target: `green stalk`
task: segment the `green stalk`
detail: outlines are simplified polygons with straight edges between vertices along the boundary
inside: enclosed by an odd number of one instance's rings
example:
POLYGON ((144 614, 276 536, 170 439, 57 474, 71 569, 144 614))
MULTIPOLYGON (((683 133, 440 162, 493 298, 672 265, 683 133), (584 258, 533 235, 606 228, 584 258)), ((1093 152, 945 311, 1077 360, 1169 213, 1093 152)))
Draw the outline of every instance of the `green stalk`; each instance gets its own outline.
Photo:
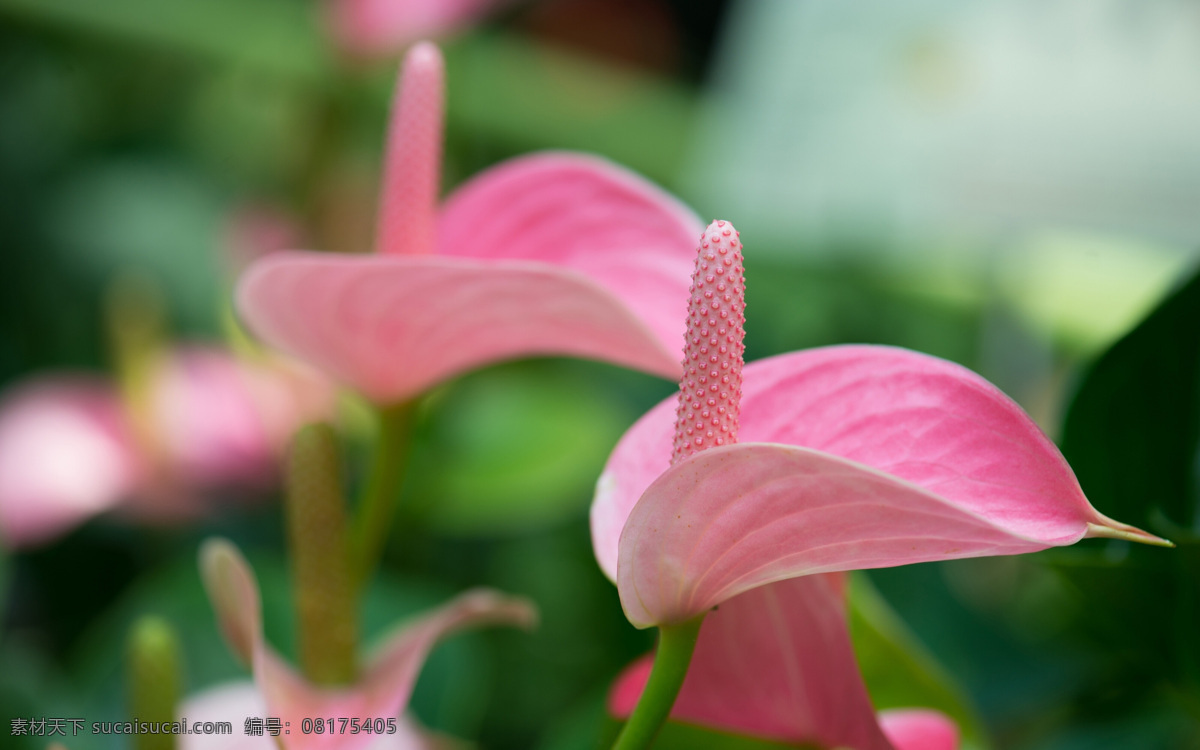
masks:
POLYGON ((704 616, 702 615, 691 620, 675 625, 661 625, 658 646, 650 676, 636 707, 613 746, 613 750, 643 750, 650 747, 669 715, 688 670, 704 616))
POLYGON ((355 558, 353 568, 356 583, 361 587, 369 579, 380 559, 389 534, 410 451, 412 421, 416 403, 412 401, 378 409, 379 433, 369 473, 356 509, 357 515, 353 534, 355 558))
POLYGON ((293 438, 287 464, 286 521, 289 541, 298 632, 298 656, 303 672, 314 684, 327 685, 349 684, 356 676, 358 589, 353 583, 350 565, 348 524, 342 488, 338 443, 333 429, 328 424, 313 424, 302 428, 293 438))
MULTIPOLYGON (((133 624, 129 634, 127 649, 127 676, 131 719, 140 722, 153 722, 161 724, 174 722, 176 707, 181 695, 181 656, 177 637, 171 626, 160 617, 144 616, 133 624)), ((173 750, 176 746, 175 735, 167 733, 147 733, 132 735, 132 746, 137 750, 173 750)))

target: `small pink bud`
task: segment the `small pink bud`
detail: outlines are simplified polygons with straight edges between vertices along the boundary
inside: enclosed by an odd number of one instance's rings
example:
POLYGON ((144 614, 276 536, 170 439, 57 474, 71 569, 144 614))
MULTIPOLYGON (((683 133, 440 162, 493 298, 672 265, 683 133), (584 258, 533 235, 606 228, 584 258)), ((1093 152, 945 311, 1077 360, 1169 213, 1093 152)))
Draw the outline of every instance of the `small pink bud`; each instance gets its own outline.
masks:
POLYGON ((688 315, 688 323, 683 360, 685 371, 680 384, 680 398, 676 413, 676 425, 672 465, 706 448, 737 443, 744 346, 744 272, 740 238, 727 221, 714 221, 701 237, 709 239, 698 248, 688 315), (688 400, 690 394, 704 394, 706 384, 712 397, 708 399, 708 405, 717 409, 711 420, 712 429, 705 431, 704 437, 692 437, 691 423, 699 424, 697 411, 699 404, 688 400), (719 318, 727 343, 715 351, 709 348, 717 343, 710 335, 707 325, 715 325, 719 318), (716 275, 709 273, 707 260, 714 255, 713 250, 724 257, 725 267, 718 267, 716 275), (725 386, 719 390, 715 383, 708 385, 710 379, 725 386))

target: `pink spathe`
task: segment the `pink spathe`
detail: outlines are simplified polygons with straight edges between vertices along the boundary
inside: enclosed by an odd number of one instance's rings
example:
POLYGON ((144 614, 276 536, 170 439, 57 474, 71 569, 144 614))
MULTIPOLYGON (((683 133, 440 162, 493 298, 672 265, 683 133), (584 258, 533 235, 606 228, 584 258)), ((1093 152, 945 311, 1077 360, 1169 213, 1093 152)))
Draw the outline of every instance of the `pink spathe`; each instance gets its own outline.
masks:
MULTIPOLYGON (((494 624, 533 627, 537 614, 529 602, 485 589, 470 590, 438 608, 410 620, 386 638, 364 664, 357 683, 343 687, 320 687, 306 681, 265 642, 262 632, 261 603, 257 582, 248 564, 232 544, 220 539, 204 543, 200 557, 201 573, 221 631, 234 653, 252 669, 256 691, 267 714, 291 723, 292 734, 279 739, 286 750, 308 750, 312 748, 337 748, 343 750, 373 747, 374 734, 306 734, 296 731, 305 717, 401 717, 424 661, 439 639, 465 628, 494 624)), ((430 747, 411 723, 400 718, 399 725, 408 744, 384 744, 377 747, 430 747)), ((243 688, 242 699, 248 699, 243 688)))
MULTIPOLYGON (((702 625, 693 660, 670 715, 674 720, 765 739, 867 750, 955 750, 958 746, 958 730, 949 718, 929 709, 886 710, 876 715, 858 670, 846 623, 843 574, 826 574, 789 579, 745 592, 708 615, 702 625)), ((616 718, 627 719, 640 697, 652 668, 650 655, 627 667, 610 691, 608 710, 616 718)))
POLYGON ((389 135, 375 254, 337 255, 306 252, 277 253, 252 265, 238 284, 238 308, 251 329, 265 341, 308 362, 381 404, 408 400, 447 378, 498 360, 535 355, 566 355, 599 359, 676 379, 689 272, 700 222, 685 206, 643 179, 600 158, 572 153, 546 153, 510 160, 463 184, 436 212, 437 182, 440 166, 443 70, 440 52, 431 44, 414 46, 406 58, 389 135))
POLYGON ((143 470, 132 446, 132 437, 126 418, 109 384, 101 379, 81 376, 59 376, 35 380, 11 390, 0 404, 0 536, 6 546, 29 546, 47 541, 91 516, 109 509, 134 490, 143 470))
POLYGON ((1152 543, 1164 540, 1104 517, 1089 504, 1060 452, 1017 405, 981 377, 958 365, 907 350, 876 346, 839 346, 786 354, 744 367, 737 444, 711 447, 671 465, 677 439, 674 398, 663 402, 637 422, 618 443, 599 481, 591 515, 594 546, 602 570, 617 583, 627 617, 638 627, 681 623, 758 586, 804 575, 974 556, 1028 552, 1073 543, 1086 536, 1107 536, 1152 543))

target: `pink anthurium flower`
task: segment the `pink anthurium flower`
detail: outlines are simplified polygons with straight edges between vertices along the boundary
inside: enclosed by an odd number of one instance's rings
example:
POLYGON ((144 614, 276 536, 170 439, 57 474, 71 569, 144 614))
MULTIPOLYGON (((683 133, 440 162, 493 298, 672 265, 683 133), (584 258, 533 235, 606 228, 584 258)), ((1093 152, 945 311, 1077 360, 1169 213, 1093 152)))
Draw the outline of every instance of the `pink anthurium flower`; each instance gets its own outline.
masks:
MULTIPOLYGON (((406 706, 425 658, 440 639, 463 628, 499 623, 530 628, 536 621, 536 612, 528 601, 484 589, 470 590, 438 608, 418 616, 385 638, 363 667, 357 683, 341 687, 318 687, 307 682, 267 644, 263 638, 259 589, 251 568, 233 545, 223 540, 210 540, 201 550, 201 572, 222 631, 233 652, 253 670, 254 683, 237 683, 206 692, 180 707, 180 714, 192 721, 199 717, 259 716, 279 718, 290 733, 245 747, 273 747, 275 738, 285 750, 306 750, 310 748, 337 748, 341 750, 445 747, 448 740, 426 732, 401 714, 406 706), (374 732, 309 734, 301 731, 303 718, 330 717, 382 719, 386 730, 382 736, 374 732)), ((216 739, 190 735, 182 747, 186 750, 228 745, 206 744, 216 739)))
POLYGON ((493 9, 512 0, 329 0, 326 5, 328 24, 333 38, 344 51, 356 57, 375 57, 396 54, 409 44, 421 39, 441 37, 455 32, 476 22, 493 9))
POLYGON ((688 209, 641 178, 599 158, 569 153, 546 153, 507 161, 467 182, 437 210, 443 100, 443 61, 437 47, 423 42, 406 55, 390 130, 375 255, 281 252, 259 260, 242 277, 237 294, 238 308, 251 329, 267 342, 315 366, 381 404, 407 401, 440 381, 486 363, 519 356, 557 354, 600 359, 670 377, 679 375, 675 351, 683 328, 677 312, 685 297, 692 239, 702 226, 688 209))
MULTIPOLYGON (((729 601, 704 619, 689 670, 670 714, 674 720, 786 743, 815 743, 824 748, 844 747, 864 750, 956 750, 959 734, 953 722, 936 711, 913 709, 884 711, 876 717, 858 669, 847 628, 841 574, 826 574, 789 579, 748 591, 729 601)), ((641 695, 652 667, 648 656, 634 663, 617 679, 609 699, 609 712, 617 718, 628 718, 641 695)))
POLYGON ((649 411, 619 441, 599 481, 591 515, 594 548, 602 569, 617 585, 626 617, 637 627, 661 626, 662 680, 649 682, 647 709, 634 714, 617 747, 644 747, 665 717, 685 672, 705 614, 719 605, 723 616, 758 588, 807 575, 965 557, 1030 552, 1091 537, 1112 537, 1154 544, 1169 542, 1103 516, 1088 503, 1063 456, 1022 410, 987 381, 956 364, 902 349, 874 346, 837 346, 777 356, 743 367, 744 283, 739 235, 728 222, 713 222, 701 237, 692 288, 680 394, 649 411))
POLYGON ((330 410, 333 396, 320 377, 296 366, 279 362, 247 363, 218 350, 204 347, 186 347, 167 354, 153 367, 140 404, 127 403, 112 383, 93 376, 63 375, 32 380, 11 390, 0 403, 0 538, 8 546, 21 547, 49 541, 91 516, 117 507, 141 518, 165 520, 196 515, 206 507, 197 496, 217 487, 259 489, 272 483, 282 446, 295 427, 330 410))
MULTIPOLYGON (((594 546, 601 567, 618 585, 627 616, 638 627, 686 621, 741 593, 775 581, 810 574, 978 556, 1030 552, 1100 536, 1164 545, 1164 540, 1101 515, 1088 502, 1060 452, 1021 409, 990 383, 959 365, 915 352, 883 346, 834 346, 776 356, 742 367, 739 292, 726 319, 703 310, 691 316, 682 397, 661 402, 622 437, 600 478, 591 514, 594 546), (704 385, 704 368, 693 374, 698 357, 713 358, 709 372, 732 382, 704 385)), ((703 308, 710 285, 702 270, 691 304, 703 308)), ((703 241, 715 246, 730 241, 714 223, 703 241)), ((741 263, 736 233, 728 251, 741 263)))

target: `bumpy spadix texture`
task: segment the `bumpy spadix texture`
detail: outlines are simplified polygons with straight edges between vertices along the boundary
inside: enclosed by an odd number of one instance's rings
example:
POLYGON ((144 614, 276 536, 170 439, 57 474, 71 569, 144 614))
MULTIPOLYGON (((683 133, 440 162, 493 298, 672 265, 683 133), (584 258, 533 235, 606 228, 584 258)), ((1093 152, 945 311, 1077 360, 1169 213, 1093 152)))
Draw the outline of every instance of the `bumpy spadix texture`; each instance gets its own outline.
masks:
MULTIPOLYGON (((384 640, 361 670, 358 682, 341 688, 318 687, 305 680, 265 642, 262 631, 261 601, 254 573, 236 548, 225 540, 210 540, 202 547, 200 561, 202 577, 221 630, 233 652, 252 669, 257 692, 266 708, 265 715, 291 722, 292 734, 278 738, 284 750, 306 750, 322 748, 355 750, 374 746, 375 734, 306 734, 295 731, 305 717, 397 717, 407 704, 424 660, 441 638, 465 628, 491 624, 503 624, 530 627, 536 622, 536 612, 528 601, 484 589, 468 591, 439 608, 410 620, 384 640)), ((388 741, 383 747, 432 747, 417 736, 401 737, 405 742, 388 741)), ((230 690, 240 690, 239 698, 246 700, 244 687, 231 685, 230 690)), ((401 720, 400 732, 411 731, 411 726, 401 720)))
POLYGON ((592 511, 593 542, 600 565, 618 585, 626 616, 639 627, 683 622, 757 586, 803 575, 976 556, 1030 552, 1098 535, 1154 544, 1164 540, 1103 516, 1090 505, 1058 449, 1017 405, 979 376, 955 364, 902 349, 871 346, 840 346, 782 355, 745 366, 738 444, 716 446, 676 462, 675 400, 664 401, 630 429, 616 447, 598 483, 592 511))
POLYGON ((258 261, 242 276, 237 293, 238 308, 252 330, 267 342, 306 361, 381 404, 406 401, 445 379, 496 360, 532 355, 571 355, 602 360, 678 379, 678 343, 685 327, 679 312, 685 298, 699 220, 681 204, 641 178, 602 159, 571 153, 546 153, 511 160, 475 177, 452 195, 437 215, 435 208, 440 160, 442 61, 436 47, 422 43, 407 55, 390 134, 375 255, 283 252, 258 261))
POLYGON ((711 223, 701 236, 691 286, 680 390, 676 415, 676 426, 672 464, 707 448, 736 443, 742 380, 745 294, 744 268, 739 233, 726 221, 718 220, 711 223))

